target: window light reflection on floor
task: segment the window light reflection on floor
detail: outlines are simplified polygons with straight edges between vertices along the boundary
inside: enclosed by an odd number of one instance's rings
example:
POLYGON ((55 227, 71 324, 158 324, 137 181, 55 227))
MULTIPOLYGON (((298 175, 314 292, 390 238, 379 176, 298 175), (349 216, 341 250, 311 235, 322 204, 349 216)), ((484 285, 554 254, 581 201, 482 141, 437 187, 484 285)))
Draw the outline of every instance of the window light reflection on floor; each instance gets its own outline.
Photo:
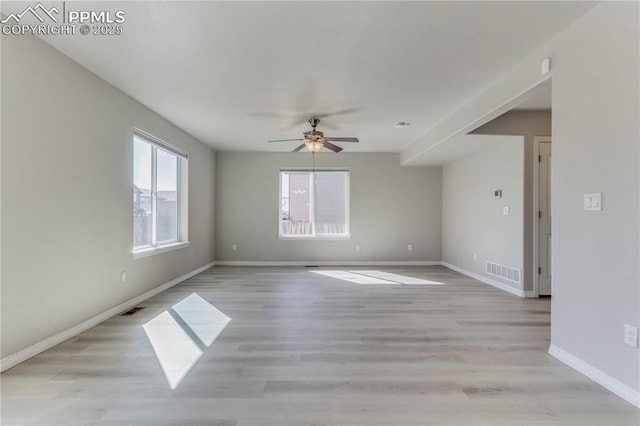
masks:
POLYGON ((373 270, 359 271, 325 270, 314 270, 310 272, 354 283, 367 285, 371 284, 392 285, 445 285, 444 283, 412 277, 373 270))
POLYGON ((173 309, 190 328, 193 332, 202 342, 207 348, 211 345, 226 326, 231 319, 226 315, 195 293, 192 294, 173 306, 173 309))
POLYGON ((144 329, 150 341, 171 388, 175 389, 180 382, 201 356, 203 353, 188 335, 170 314, 166 310, 144 325, 144 329))
POLYGON ((174 314, 166 310, 142 326, 144 329, 171 389, 175 389, 186 375, 193 367, 203 354, 203 349, 210 346, 227 325, 231 319, 197 294, 193 293, 173 306, 174 314), (202 343, 196 343, 188 334, 193 333, 202 343), (181 319, 184 325, 180 324, 175 318, 181 319))
POLYGON ((385 280, 373 277, 362 275, 340 270, 313 270, 311 272, 354 283, 359 284, 395 284, 395 283, 385 280))
POLYGON ((373 270, 361 270, 357 271, 351 271, 351 272, 368 276, 382 279, 394 282, 395 283, 409 285, 445 285, 444 283, 412 277, 401 275, 385 272, 373 270))

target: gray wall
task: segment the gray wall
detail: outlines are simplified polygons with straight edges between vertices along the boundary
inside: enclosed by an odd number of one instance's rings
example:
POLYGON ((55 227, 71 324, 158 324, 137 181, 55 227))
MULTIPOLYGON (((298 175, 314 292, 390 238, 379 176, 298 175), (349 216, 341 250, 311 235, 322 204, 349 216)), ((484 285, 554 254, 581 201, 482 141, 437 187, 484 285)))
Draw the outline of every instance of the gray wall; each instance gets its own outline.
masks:
POLYGON ((472 134, 503 135, 524 135, 524 239, 523 290, 533 290, 533 262, 534 222, 536 219, 533 211, 534 201, 534 159, 536 158, 534 142, 534 136, 551 136, 551 111, 510 111, 471 132, 472 134))
POLYGON ((594 9, 557 39, 553 76, 553 164, 552 175, 553 253, 552 343, 598 368, 635 390, 639 389, 640 361, 639 350, 623 344, 623 324, 640 325, 640 252, 639 248, 640 218, 640 130, 639 4, 635 2, 605 2, 594 9), (603 192, 603 212, 583 212, 583 193, 603 192))
POLYGON ((339 241, 290 241, 278 240, 278 187, 280 167, 311 167, 311 153, 254 153, 218 152, 217 156, 216 177, 216 260, 229 261, 435 261, 441 260, 441 167, 400 167, 398 154, 376 153, 322 153, 316 156, 316 167, 350 167, 350 212, 351 239, 339 241), (407 251, 407 244, 413 244, 413 251, 407 251), (232 251, 232 244, 237 244, 238 250, 232 251), (356 245, 361 245, 361 251, 354 250, 356 245))
POLYGON ((514 138, 484 152, 468 156, 447 164, 443 168, 443 261, 519 289, 521 286, 485 273, 485 262, 490 261, 522 270, 523 260, 523 167, 524 145, 522 136, 514 138), (502 189, 502 199, 494 198, 494 190, 502 189), (511 212, 508 216, 503 214, 503 206, 509 206, 511 212), (476 252, 478 260, 473 260, 476 252))
POLYGON ((552 343, 568 355, 554 354, 577 368, 586 364, 592 371, 592 377, 630 399, 637 397, 640 386, 640 351, 623 343, 623 325, 627 323, 638 326, 640 322, 640 251, 639 247, 640 197, 639 191, 640 171, 639 144, 640 115, 639 96, 639 4, 635 2, 601 2, 579 20, 516 64, 489 86, 401 153, 401 161, 406 163, 429 147, 458 132, 468 132, 514 107, 521 94, 551 78, 553 87, 552 100, 553 171, 552 180, 553 247, 552 343), (604 191, 604 212, 583 212, 583 193, 604 191), (551 74, 541 75, 540 67, 544 58, 552 58, 551 74))
POLYGON ((2 164, 1 179, 2 201, 2 358, 82 322, 117 305, 214 260, 214 177, 215 156, 212 150, 80 66, 39 39, 27 36, 2 38, 2 164), (178 146, 190 154, 190 247, 137 260, 132 259, 133 204, 132 187, 132 126, 138 127, 178 146), (127 270, 127 283, 121 283, 120 273, 127 270))

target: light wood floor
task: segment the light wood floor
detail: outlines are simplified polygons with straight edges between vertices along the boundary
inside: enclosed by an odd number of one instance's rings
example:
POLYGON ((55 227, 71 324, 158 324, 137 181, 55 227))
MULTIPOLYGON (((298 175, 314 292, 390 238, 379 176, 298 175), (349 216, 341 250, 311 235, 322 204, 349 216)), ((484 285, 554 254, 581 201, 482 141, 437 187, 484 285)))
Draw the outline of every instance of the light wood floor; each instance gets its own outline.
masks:
POLYGON ((548 355, 550 300, 520 299, 441 267, 374 268, 379 270, 441 282, 447 285, 360 285, 316 274, 305 268, 261 268, 215 267, 141 304, 147 308, 132 316, 118 316, 2 374, 2 425, 173 425, 278 426, 301 425, 484 425, 488 426, 541 425, 639 425, 637 409, 548 355), (171 388, 142 326, 194 292, 230 317, 231 321, 211 346, 198 345, 203 354, 175 389, 171 388))

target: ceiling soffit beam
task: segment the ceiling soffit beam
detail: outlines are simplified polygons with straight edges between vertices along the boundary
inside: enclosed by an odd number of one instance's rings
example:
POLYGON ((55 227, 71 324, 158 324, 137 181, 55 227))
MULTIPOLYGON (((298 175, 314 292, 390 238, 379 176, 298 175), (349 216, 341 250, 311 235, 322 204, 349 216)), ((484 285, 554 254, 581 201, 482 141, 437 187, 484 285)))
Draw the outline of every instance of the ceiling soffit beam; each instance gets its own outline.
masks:
POLYGON ((536 93, 535 89, 542 90, 542 83, 552 77, 552 71, 541 76, 541 62, 547 58, 553 58, 552 52, 557 40, 564 32, 563 31, 529 55, 491 84, 485 90, 465 104, 400 153, 400 159, 401 165, 411 165, 418 157, 437 145, 445 142, 456 135, 465 134, 494 119, 508 111, 536 93))

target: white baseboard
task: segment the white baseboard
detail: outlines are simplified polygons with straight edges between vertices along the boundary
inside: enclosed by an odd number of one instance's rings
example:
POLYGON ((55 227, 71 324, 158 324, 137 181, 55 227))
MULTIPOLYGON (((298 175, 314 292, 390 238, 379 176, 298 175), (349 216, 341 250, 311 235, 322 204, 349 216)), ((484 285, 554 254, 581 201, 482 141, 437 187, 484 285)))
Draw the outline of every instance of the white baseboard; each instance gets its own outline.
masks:
POLYGON ((130 309, 140 303, 214 266, 216 262, 211 262, 199 268, 152 289, 134 298, 124 302, 98 315, 75 326, 63 331, 0 360, 0 372, 7 370, 73 337, 117 315, 130 309))
POLYGON ((436 266, 441 265, 441 261, 237 261, 219 260, 214 263, 218 266, 436 266))
POLYGON ((467 276, 475 279, 479 281, 497 288, 515 295, 519 297, 526 297, 525 292, 521 289, 516 288, 511 286, 481 275, 443 261, 441 265, 467 276))
POLYGON ((553 344, 551 344, 548 351, 550 355, 594 381, 635 406, 640 408, 640 392, 630 387, 574 355, 564 350, 553 344))
POLYGON ((523 297, 528 298, 537 298, 535 291, 531 290, 526 290, 524 291, 523 292, 523 297))

